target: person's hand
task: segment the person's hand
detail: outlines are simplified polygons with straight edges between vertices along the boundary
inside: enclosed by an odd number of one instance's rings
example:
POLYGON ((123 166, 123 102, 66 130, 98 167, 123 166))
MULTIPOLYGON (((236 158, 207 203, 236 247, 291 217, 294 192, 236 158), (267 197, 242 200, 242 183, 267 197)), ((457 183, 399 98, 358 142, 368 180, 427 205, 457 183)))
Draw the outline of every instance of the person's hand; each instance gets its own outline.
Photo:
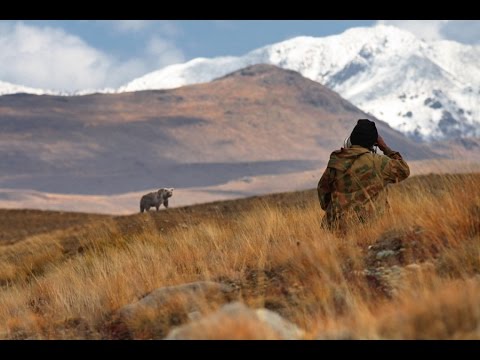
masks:
POLYGON ((377 144, 381 151, 383 152, 387 147, 386 143, 385 142, 381 136, 379 135, 377 139, 377 144))

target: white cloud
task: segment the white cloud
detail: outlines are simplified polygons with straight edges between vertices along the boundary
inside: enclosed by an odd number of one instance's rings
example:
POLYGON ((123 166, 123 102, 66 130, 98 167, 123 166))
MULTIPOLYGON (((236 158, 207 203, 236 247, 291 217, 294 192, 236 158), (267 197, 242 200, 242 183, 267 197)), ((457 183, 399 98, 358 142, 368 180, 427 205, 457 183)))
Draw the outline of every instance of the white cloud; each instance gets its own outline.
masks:
POLYGON ((91 47, 78 37, 67 34, 63 30, 54 28, 29 26, 22 23, 4 25, 0 30, 0 79, 10 82, 30 86, 73 90, 78 88, 95 87, 102 86, 107 72, 112 65, 113 59, 106 54, 91 47))
POLYGON ((163 20, 165 21, 157 21, 158 26, 159 24, 159 29, 162 34, 171 37, 175 37, 183 33, 183 32, 180 26, 178 26, 175 22, 163 20))
POLYGON ((380 20, 376 23, 379 24, 392 25, 411 32, 420 38, 423 38, 427 40, 451 40, 469 44, 480 44, 480 20, 380 20))
POLYGON ((71 91, 75 90, 110 87, 116 87, 148 72, 184 60, 183 52, 177 48, 173 42, 164 40, 159 37, 152 38, 147 44, 144 54, 139 57, 132 58, 122 61, 102 51, 91 46, 77 36, 69 34, 58 28, 33 26, 18 22, 0 24, 0 80, 20 85, 47 89, 71 91))
POLYGON ((154 66, 161 67, 171 64, 181 62, 185 60, 182 52, 170 41, 161 38, 157 36, 152 36, 147 45, 147 52, 152 60, 154 66))
POLYGON ((147 29, 150 30, 154 29, 156 31, 167 37, 173 37, 177 36, 182 33, 181 29, 177 24, 172 21, 168 20, 104 20, 103 23, 111 27, 115 30, 122 33, 137 33, 147 29))
POLYGON ((411 32, 420 38, 428 40, 439 40, 444 38, 441 34, 441 29, 448 20, 379 20, 377 24, 392 25, 397 27, 411 32))
POLYGON ((112 23, 116 30, 117 30, 121 32, 139 32, 137 31, 143 30, 152 25, 152 21, 148 20, 112 20, 107 22, 112 23))

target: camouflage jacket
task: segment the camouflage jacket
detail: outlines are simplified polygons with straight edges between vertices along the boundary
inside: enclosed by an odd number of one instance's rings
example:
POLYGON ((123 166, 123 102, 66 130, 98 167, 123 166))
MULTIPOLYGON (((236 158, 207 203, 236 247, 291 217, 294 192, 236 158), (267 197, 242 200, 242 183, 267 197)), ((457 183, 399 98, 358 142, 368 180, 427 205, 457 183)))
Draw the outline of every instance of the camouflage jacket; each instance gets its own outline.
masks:
POLYGON ((349 148, 343 148, 332 153, 326 169, 319 182, 317 189, 321 208, 326 211, 326 223, 331 226, 335 223, 348 221, 348 217, 352 216, 364 220, 372 215, 377 211, 381 211, 385 208, 386 197, 383 191, 387 184, 401 181, 407 178, 410 173, 409 167, 399 153, 388 148, 384 152, 386 156, 372 153, 367 149, 356 145, 349 148))

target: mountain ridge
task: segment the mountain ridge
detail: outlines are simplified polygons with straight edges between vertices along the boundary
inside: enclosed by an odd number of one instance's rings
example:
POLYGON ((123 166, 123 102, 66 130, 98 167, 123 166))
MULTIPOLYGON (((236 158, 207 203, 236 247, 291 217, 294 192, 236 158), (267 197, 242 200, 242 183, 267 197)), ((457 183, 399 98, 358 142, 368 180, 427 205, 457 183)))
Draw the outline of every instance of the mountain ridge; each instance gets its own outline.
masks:
MULTIPOLYGON (((96 93, 118 93, 147 90, 170 89, 193 84, 210 82, 229 73, 251 65, 265 63, 300 72, 305 77, 329 87, 363 110, 385 120, 393 127, 414 139, 427 140, 437 140, 462 137, 480 137, 480 70, 477 60, 480 56, 480 46, 466 45, 447 40, 425 41, 404 30, 384 25, 368 28, 351 28, 340 34, 319 38, 307 36, 301 36, 259 48, 239 57, 227 56, 212 58, 196 58, 181 64, 175 64, 134 79, 117 89, 83 90, 70 94, 81 95, 96 93)), ((0 95, 5 92, 0 85, 0 95)), ((59 95, 69 95, 60 91, 59 95)), ((37 93, 41 90, 32 89, 37 93)))
MULTIPOLYGON (((369 116, 328 88, 303 77, 299 73, 269 65, 253 65, 212 82, 187 86, 170 90, 157 90, 115 94, 98 94, 75 97, 12 95, 0 97, 0 151, 4 160, 0 164, 0 188, 20 189, 75 194, 103 195, 124 193, 159 187, 182 187, 215 186, 250 177, 299 173, 324 167, 332 150, 340 148, 358 119, 369 116)), ((369 117, 376 122, 379 131, 391 147, 402 152, 407 159, 430 159, 438 156, 430 149, 409 139, 379 119, 369 117)))

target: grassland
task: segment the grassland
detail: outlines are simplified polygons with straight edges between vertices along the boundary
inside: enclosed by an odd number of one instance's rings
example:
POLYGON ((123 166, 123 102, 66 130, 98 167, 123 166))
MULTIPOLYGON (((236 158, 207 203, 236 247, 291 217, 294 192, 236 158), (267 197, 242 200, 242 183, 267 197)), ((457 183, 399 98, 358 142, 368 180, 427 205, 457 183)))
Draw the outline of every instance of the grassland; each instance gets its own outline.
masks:
MULTIPOLYGON (((239 300, 251 307, 273 310, 305 331, 304 339, 480 339, 480 174, 416 176, 388 189, 391 209, 378 220, 366 225, 356 224, 345 234, 330 233, 319 226, 323 215, 314 190, 227 201, 125 216, 115 216, 18 210, 2 210, 0 224, 0 337, 6 339, 74 339, 163 338, 172 327, 188 321, 179 304, 176 309, 163 309, 146 314, 132 323, 129 334, 116 331, 114 319, 117 310, 157 288, 203 280, 210 280, 230 285, 237 289, 239 300)), ((229 323, 207 338, 266 338, 262 330, 240 321, 229 323)), ((205 301, 204 314, 215 311, 221 304, 205 301)))

